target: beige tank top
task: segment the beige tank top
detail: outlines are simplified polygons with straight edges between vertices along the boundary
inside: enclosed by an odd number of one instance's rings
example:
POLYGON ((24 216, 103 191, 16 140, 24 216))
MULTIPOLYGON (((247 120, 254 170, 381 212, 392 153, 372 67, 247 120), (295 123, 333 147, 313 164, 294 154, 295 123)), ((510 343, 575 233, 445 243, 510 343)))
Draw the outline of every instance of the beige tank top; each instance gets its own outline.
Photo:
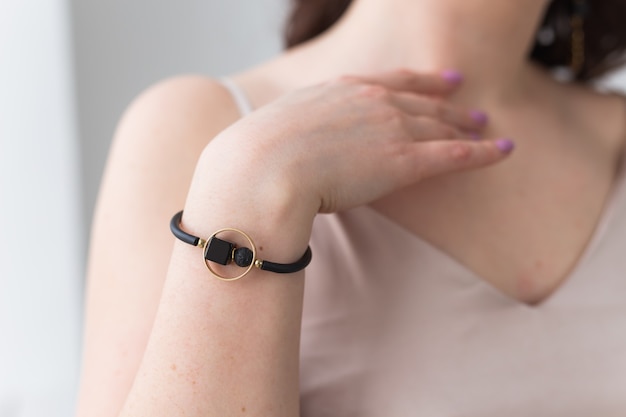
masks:
MULTIPOLYGON (((592 240, 578 264, 561 287, 539 306, 529 306, 506 296, 446 254, 366 206, 338 214, 317 216, 312 237, 313 263, 307 268, 301 342, 301 417, 624 417, 626 413, 626 171, 623 167, 616 179, 612 195, 592 240)), ((245 97, 240 90, 233 95, 245 97)))

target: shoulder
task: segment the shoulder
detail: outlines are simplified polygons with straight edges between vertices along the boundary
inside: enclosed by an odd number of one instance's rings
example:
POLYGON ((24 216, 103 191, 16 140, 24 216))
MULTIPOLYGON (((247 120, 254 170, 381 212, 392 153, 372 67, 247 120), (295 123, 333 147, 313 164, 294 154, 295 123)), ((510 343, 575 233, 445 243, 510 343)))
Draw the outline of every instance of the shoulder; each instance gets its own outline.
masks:
MULTIPOLYGON (((169 221, 169 216, 183 206, 198 157, 213 137, 240 118, 237 107, 230 94, 220 83, 209 78, 197 76, 181 76, 162 81, 148 88, 130 104, 118 124, 107 160, 94 215, 93 231, 96 241, 107 241, 99 237, 110 234, 116 226, 121 233, 124 229, 134 230, 139 235, 169 221)), ((170 237, 165 233, 163 239, 170 237)))
POLYGON ((150 144, 157 142, 162 145, 172 142, 179 144, 191 144, 196 141, 205 145, 211 139, 206 135, 215 134, 239 118, 239 112, 231 94, 220 82, 210 78, 199 76, 180 76, 159 82, 145 90, 131 103, 120 121, 115 140, 142 140, 148 133, 150 144))
MULTIPOLYGON (((146 89, 128 106, 117 127, 113 140, 106 167, 101 193, 106 195, 110 189, 119 190, 129 186, 128 178, 135 179, 135 186, 141 189, 142 194, 150 190, 158 191, 168 184, 173 188, 186 189, 191 178, 197 160, 201 152, 214 137, 240 117, 238 109, 232 97, 226 88, 216 80, 199 76, 180 76, 162 81, 146 89)), ((175 199, 181 204, 180 198, 175 199)))
POLYGON ((112 228, 112 222, 118 224, 121 231, 125 228, 135 229, 137 233, 145 233, 160 224, 167 224, 172 213, 179 210, 183 206, 198 158, 209 142, 224 129, 239 119, 238 109, 229 92, 218 81, 198 76, 182 76, 162 81, 148 88, 131 103, 118 124, 105 169, 94 216, 94 232, 101 231, 107 235, 112 228), (135 223, 128 225, 129 218, 135 223))
MULTIPOLYGON (((175 201, 177 206, 182 206, 197 160, 202 151, 214 137, 240 117, 238 109, 228 90, 217 81, 202 76, 181 76, 162 81, 148 88, 129 105, 118 125, 109 154, 101 188, 97 210, 104 206, 112 209, 125 196, 132 193, 136 204, 144 206, 157 198, 175 201)), ((161 202, 160 206, 170 206, 165 202, 161 202)))

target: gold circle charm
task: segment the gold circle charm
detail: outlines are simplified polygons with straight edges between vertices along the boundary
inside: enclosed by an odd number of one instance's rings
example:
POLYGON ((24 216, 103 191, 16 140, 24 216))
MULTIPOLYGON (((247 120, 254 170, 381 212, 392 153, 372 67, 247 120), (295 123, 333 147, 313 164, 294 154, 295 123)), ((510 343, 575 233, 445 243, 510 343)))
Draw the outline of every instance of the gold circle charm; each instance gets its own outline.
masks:
POLYGON ((203 252, 203 258, 206 266, 213 276, 223 281, 234 281, 239 279, 243 277, 249 273, 255 265, 256 255, 256 247, 250 236, 244 232, 238 229, 230 228, 225 228, 217 231, 207 239, 207 242, 203 252), (221 275, 214 271, 210 265, 210 261, 206 259, 206 254, 208 250, 210 241, 219 234, 224 232, 235 232, 241 234, 249 243, 251 248, 253 261, 242 274, 234 277, 226 277, 221 275))

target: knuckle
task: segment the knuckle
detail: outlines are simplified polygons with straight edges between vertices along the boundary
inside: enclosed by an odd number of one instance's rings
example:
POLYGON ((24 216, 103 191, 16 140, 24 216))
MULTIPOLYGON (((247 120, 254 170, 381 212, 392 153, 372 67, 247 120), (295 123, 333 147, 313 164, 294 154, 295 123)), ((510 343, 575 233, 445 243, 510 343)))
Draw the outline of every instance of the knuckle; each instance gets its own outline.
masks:
POLYGON ((406 116, 403 112, 396 108, 390 106, 387 111, 388 113, 388 121, 394 124, 403 126, 405 125, 407 121, 407 117, 406 116))
POLYGON ((401 112, 397 111, 392 111, 389 116, 388 121, 389 125, 393 127, 394 129, 399 130, 405 131, 406 129, 406 120, 404 116, 401 112))
POLYGON ((405 122, 405 118, 401 111, 393 107, 389 106, 386 106, 378 111, 379 120, 384 123, 392 127, 397 128, 404 126, 405 122))
POLYGON ((445 138, 457 138, 461 136, 459 131, 452 127, 448 126, 444 126, 443 129, 443 133, 445 138))
POLYGON ((386 160, 395 161, 393 172, 397 173, 396 178, 397 182, 401 187, 422 179, 426 176, 424 165, 421 160, 420 155, 413 146, 405 142, 395 143, 388 147, 388 151, 386 155, 386 160))
POLYGON ((448 152, 450 159, 456 162, 468 162, 471 158, 473 154, 470 144, 462 142, 457 142, 451 144, 448 150, 448 152))
POLYGON ((390 92, 385 88, 379 85, 369 84, 364 84, 359 89, 359 95, 363 97, 379 100, 387 100, 390 96, 390 92))
POLYGON ((356 84, 360 82, 360 80, 357 76, 351 75, 341 75, 339 76, 334 78, 327 82, 330 84, 333 85, 349 85, 356 84))
POLYGON ((447 110, 447 108, 446 104, 439 100, 433 100, 433 104, 432 102, 434 114, 439 118, 443 118, 446 114, 447 110))
POLYGON ((439 126, 439 136, 443 139, 455 138, 459 136, 458 132, 453 128, 449 126, 444 125, 440 125, 442 126, 439 126))
POLYGON ((409 80, 414 79, 416 75, 415 72, 405 67, 400 67, 395 70, 394 73, 405 80, 409 80))

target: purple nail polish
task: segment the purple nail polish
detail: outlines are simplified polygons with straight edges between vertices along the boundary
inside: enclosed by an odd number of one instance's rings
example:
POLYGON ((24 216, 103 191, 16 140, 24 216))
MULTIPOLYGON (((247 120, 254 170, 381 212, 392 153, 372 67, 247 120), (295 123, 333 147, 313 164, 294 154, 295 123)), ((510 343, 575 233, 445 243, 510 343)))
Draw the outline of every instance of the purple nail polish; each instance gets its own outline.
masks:
POLYGON ((512 152, 515 147, 515 146, 514 142, 509 139, 499 139, 495 141, 495 143, 496 147, 503 153, 507 154, 511 152, 512 152))
POLYGON ((481 111, 475 110, 474 110, 470 112, 470 116, 473 120, 482 125, 483 125, 487 124, 488 120, 488 118, 487 114, 481 111))
POLYGON ((463 80, 463 75, 459 72, 455 70, 444 70, 441 75, 444 80, 451 84, 456 85, 460 84, 463 80))

